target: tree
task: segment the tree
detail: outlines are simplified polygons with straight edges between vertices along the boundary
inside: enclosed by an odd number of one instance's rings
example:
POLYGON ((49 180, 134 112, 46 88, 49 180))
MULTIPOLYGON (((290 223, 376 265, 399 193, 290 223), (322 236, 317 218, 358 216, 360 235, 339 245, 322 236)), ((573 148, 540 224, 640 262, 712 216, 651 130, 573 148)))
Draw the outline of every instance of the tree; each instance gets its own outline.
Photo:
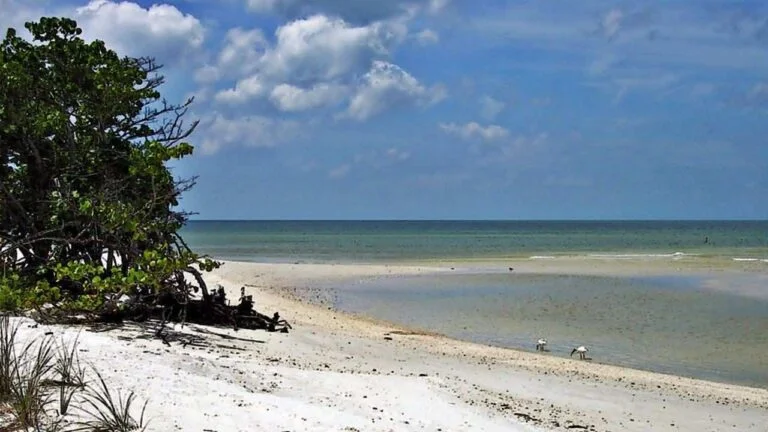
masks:
POLYGON ((184 118, 192 98, 180 105, 168 104, 157 89, 165 82, 154 59, 120 57, 101 41, 85 42, 75 21, 64 18, 44 18, 24 24, 34 39, 30 42, 20 37, 10 28, 0 47, 0 272, 0 308, 33 307, 49 301, 70 308, 98 310, 112 294, 133 294, 139 289, 156 294, 171 293, 186 299, 192 290, 201 289, 204 300, 210 299, 200 272, 218 267, 219 263, 194 253, 178 234, 189 215, 175 210, 180 195, 194 185, 194 179, 176 181, 165 163, 190 155, 194 149, 186 141, 198 123, 185 124, 184 118), (192 274, 196 283, 189 284, 183 275, 192 274))

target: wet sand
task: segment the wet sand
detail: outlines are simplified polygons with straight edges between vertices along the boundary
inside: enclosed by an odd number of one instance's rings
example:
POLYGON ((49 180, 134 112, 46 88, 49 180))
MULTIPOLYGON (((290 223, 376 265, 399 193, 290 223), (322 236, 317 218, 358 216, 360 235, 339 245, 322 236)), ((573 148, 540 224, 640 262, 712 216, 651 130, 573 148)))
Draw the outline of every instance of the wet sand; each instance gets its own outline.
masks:
MULTIPOLYGON (((264 264, 229 262, 209 277, 211 283, 223 283, 231 298, 236 298, 242 285, 254 296, 257 309, 265 312, 278 311, 296 326, 281 345, 280 361, 294 367, 337 374, 336 379, 343 381, 345 376, 374 375, 419 382, 449 397, 457 410, 469 410, 482 418, 500 419, 534 425, 541 430, 579 430, 578 426, 597 431, 718 431, 722 430, 763 431, 768 420, 768 390, 703 381, 533 353, 491 347, 453 340, 439 335, 414 334, 408 329, 369 319, 342 314, 322 304, 329 292, 321 288, 333 283, 361 279, 447 272, 464 269, 514 266, 516 272, 577 274, 658 275, 689 271, 676 262, 632 263, 522 261, 514 262, 455 263, 451 262, 402 265, 264 264), (312 303, 300 300, 308 296, 315 297, 312 303)), ((444 430, 485 430, 461 424, 443 424, 444 430)), ((419 427, 391 423, 393 430, 423 430, 419 427)))

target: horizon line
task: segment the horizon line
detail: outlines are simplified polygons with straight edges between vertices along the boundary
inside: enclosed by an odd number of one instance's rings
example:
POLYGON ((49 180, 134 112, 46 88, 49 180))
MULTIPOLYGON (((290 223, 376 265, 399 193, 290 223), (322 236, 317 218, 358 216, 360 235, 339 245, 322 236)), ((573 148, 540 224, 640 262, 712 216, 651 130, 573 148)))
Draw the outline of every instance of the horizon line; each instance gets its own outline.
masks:
POLYGON ((575 218, 571 219, 567 218, 563 219, 546 218, 540 219, 486 219, 439 219, 419 218, 409 219, 387 218, 376 219, 372 218, 358 219, 327 219, 323 218, 317 219, 302 218, 290 219, 280 219, 265 218, 261 219, 190 219, 186 222, 768 222, 768 219, 752 219, 730 218, 716 219, 694 218, 680 219, 682 218, 667 218, 645 219, 636 218, 622 219, 600 218, 591 218, 585 219, 575 218))

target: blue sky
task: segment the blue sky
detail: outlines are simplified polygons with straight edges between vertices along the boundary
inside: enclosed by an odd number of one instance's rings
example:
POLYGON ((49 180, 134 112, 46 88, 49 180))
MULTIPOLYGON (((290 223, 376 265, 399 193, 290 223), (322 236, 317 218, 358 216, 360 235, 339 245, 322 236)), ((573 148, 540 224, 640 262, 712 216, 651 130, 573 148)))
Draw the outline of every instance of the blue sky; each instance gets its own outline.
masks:
POLYGON ((164 96, 175 102, 196 95, 190 117, 201 121, 191 140, 196 154, 173 167, 179 177, 199 176, 197 186, 185 196, 182 206, 202 219, 707 219, 730 218, 766 219, 768 209, 768 7, 757 1, 673 1, 643 2, 600 1, 330 0, 185 0, 158 2, 0 0, 0 27, 15 26, 43 15, 69 15, 81 23, 86 38, 99 38, 124 55, 153 55, 166 66, 164 96))

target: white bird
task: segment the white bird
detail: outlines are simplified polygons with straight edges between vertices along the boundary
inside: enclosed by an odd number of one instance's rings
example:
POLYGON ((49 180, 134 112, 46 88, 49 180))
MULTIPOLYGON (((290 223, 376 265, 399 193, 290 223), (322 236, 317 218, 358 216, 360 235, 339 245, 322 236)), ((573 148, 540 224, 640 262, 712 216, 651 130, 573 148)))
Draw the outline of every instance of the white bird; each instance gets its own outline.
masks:
POLYGON ((545 348, 547 344, 547 340, 542 338, 537 341, 536 350, 539 351, 545 351, 545 348))
POLYGON ((589 350, 584 346, 580 346, 578 347, 573 349, 571 353, 570 352, 570 356, 573 356, 573 354, 578 352, 579 353, 579 357, 582 361, 586 359, 586 354, 589 350))

